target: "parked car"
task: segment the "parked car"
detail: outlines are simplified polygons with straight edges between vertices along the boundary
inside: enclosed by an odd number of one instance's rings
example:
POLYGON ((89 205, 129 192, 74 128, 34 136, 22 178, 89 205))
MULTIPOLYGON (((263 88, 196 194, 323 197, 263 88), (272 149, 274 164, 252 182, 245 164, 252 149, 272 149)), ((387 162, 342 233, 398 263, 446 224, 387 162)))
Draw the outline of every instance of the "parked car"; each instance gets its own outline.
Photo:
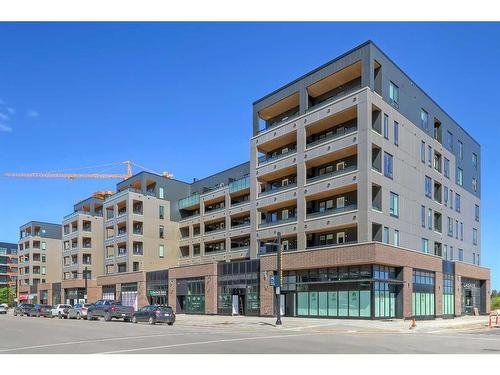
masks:
POLYGON ((28 316, 33 316, 38 317, 42 316, 51 318, 52 316, 52 308, 54 308, 50 305, 36 304, 28 311, 28 316))
POLYGON ((68 317, 69 311, 72 307, 71 305, 61 304, 57 304, 52 310, 52 316, 55 317, 57 316, 60 319, 64 318, 65 319, 69 318, 68 317))
POLYGON ((20 315, 21 316, 26 315, 24 316, 28 316, 29 315, 29 311, 35 306, 32 304, 23 303, 18 305, 14 308, 14 316, 20 315))
POLYGON ((92 304, 88 307, 87 316, 87 320, 91 321, 96 318, 103 317, 105 321, 109 321, 114 318, 117 319, 122 319, 127 322, 130 321, 134 312, 134 308, 130 306, 123 306, 121 302, 109 300, 99 300, 92 304))
POLYGON ((8 310, 8 308, 9 308, 7 304, 0 304, 0 314, 7 314, 8 310))
POLYGON ((88 308, 91 304, 86 303, 84 304, 77 304, 70 309, 69 308, 69 312, 68 317, 71 319, 76 319, 87 318, 87 314, 88 308))
POLYGON ((173 310, 170 306, 160 305, 149 305, 140 309, 133 314, 132 319, 133 323, 143 322, 147 322, 152 325, 159 323, 166 323, 169 325, 173 325, 175 321, 175 314, 173 310))

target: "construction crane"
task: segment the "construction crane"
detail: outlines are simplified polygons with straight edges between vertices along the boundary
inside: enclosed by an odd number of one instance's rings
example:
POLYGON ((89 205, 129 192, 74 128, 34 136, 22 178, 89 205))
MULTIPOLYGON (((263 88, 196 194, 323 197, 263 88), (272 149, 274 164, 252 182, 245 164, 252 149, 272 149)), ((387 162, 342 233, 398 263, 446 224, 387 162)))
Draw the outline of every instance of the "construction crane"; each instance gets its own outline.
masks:
MULTIPOLYGON (((42 178, 67 178, 73 180, 79 178, 87 178, 104 179, 108 178, 115 179, 129 179, 132 175, 132 161, 123 161, 123 162, 104 165, 99 167, 105 167, 114 166, 122 164, 127 166, 127 174, 117 174, 83 173, 70 173, 50 172, 46 173, 42 172, 26 173, 11 172, 5 173, 5 176, 12 177, 42 178)), ((87 167, 85 168, 80 168, 82 169, 93 168, 91 167, 87 167)))

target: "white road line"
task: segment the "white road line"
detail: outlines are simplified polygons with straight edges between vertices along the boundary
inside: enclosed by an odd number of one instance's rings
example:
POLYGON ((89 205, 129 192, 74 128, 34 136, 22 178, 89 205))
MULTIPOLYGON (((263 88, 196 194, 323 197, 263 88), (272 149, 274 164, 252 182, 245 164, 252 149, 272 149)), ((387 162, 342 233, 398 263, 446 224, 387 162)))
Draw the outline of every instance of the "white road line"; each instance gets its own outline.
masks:
POLYGON ((131 352, 151 350, 157 349, 161 349, 186 346, 203 345, 218 343, 229 342, 246 341, 264 339, 270 339, 294 337, 317 335, 325 334, 323 333, 309 333, 305 334, 287 335, 266 336, 250 337, 229 339, 225 339, 206 341, 185 343, 157 346, 128 349, 96 353, 94 354, 114 354, 131 352))
MULTIPOLYGON (((119 337, 98 339, 67 342, 47 344, 38 345, 21 347, 5 349, 0 349, 0 352, 10 352, 22 350, 42 348, 62 346, 69 345, 73 345, 89 343, 116 341, 135 339, 139 339, 161 337, 178 336, 182 335, 186 335, 188 333, 180 333, 176 334, 169 334, 155 335, 133 336, 119 337)), ((193 332, 188 334, 194 334, 193 332)))

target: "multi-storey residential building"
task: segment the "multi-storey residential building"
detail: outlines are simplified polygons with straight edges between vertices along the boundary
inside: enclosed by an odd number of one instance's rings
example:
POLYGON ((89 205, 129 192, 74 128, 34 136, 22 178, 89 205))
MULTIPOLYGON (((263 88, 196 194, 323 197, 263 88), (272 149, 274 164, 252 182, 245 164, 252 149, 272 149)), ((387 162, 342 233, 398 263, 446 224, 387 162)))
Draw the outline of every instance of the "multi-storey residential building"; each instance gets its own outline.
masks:
POLYGON ((103 202, 103 275, 95 277, 99 298, 121 299, 122 303, 139 306, 149 303, 168 303, 179 313, 273 315, 278 308, 271 280, 276 272, 276 247, 272 243, 280 232, 282 239, 282 286, 278 307, 286 316, 349 318, 430 318, 489 312, 490 271, 480 265, 480 145, 445 112, 372 42, 367 42, 258 100, 253 104, 253 135, 250 141, 250 161, 203 179, 188 183, 145 172, 140 173, 118 184, 116 193, 103 202))
POLYGON ((17 285, 18 265, 17 244, 14 243, 0 242, 0 288, 7 287, 11 288, 15 292, 17 285))
MULTIPOLYGON (((54 297, 60 292, 61 270, 61 225, 36 221, 31 221, 21 226, 18 247, 19 264, 18 265, 18 278, 19 282, 18 293, 18 299, 20 302, 25 301, 39 301, 43 303, 52 303, 54 297)), ((59 301, 60 297, 54 300, 59 301)))
POLYGON ((62 299, 65 303, 72 304, 100 298, 101 290, 97 285, 97 277, 103 275, 104 265, 103 251, 104 247, 103 207, 105 198, 110 196, 112 192, 100 192, 76 204, 72 213, 64 217, 62 224, 62 281, 61 285, 62 299))

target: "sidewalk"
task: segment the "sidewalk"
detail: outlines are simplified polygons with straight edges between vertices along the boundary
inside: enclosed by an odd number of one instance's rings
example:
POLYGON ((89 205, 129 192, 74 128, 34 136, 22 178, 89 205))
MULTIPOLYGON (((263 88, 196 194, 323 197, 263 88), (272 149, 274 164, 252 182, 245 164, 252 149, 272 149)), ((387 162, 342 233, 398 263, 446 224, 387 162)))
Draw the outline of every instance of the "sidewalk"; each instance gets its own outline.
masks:
POLYGON ((364 332, 421 332, 434 333, 436 332, 479 329, 488 327, 488 316, 467 316, 450 319, 440 319, 421 321, 417 321, 415 328, 410 329, 411 321, 405 321, 401 319, 381 320, 330 319, 282 317, 282 327, 275 327, 276 317, 232 316, 210 315, 194 315, 178 314, 176 317, 176 324, 196 327, 215 328, 229 327, 234 328, 238 327, 245 328, 275 328, 294 331, 311 330, 347 331, 364 332))

